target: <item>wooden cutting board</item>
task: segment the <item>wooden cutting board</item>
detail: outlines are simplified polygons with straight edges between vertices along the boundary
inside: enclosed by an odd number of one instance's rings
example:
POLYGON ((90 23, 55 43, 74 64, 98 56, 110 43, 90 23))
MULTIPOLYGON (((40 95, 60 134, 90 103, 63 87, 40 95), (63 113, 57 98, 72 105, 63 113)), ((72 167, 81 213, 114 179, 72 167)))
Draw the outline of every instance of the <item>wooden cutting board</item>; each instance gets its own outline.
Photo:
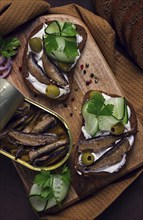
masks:
MULTIPOLYGON (((82 177, 76 173, 73 162, 74 158, 74 154, 75 146, 77 142, 80 135, 82 123, 81 111, 81 107, 84 95, 88 91, 93 89, 97 90, 101 90, 111 94, 124 95, 115 77, 97 45, 90 33, 84 24, 79 20, 77 18, 66 15, 47 15, 39 18, 31 23, 29 23, 21 29, 17 31, 16 35, 21 40, 21 46, 17 55, 14 62, 13 69, 8 79, 24 96, 30 98, 39 103, 53 110, 61 115, 65 119, 71 130, 74 144, 72 154, 68 163, 71 169, 72 175, 72 183, 70 191, 68 195, 61 208, 53 208, 50 213, 58 211, 80 200, 105 186, 137 168, 143 164, 143 159, 139 156, 143 154, 143 148, 140 143, 143 143, 143 129, 138 119, 138 133, 136 137, 135 145, 125 166, 121 170, 120 172, 103 177, 82 177), (74 73, 74 78, 72 87, 72 91, 68 99, 61 103, 57 103, 53 102, 48 99, 39 96, 35 96, 32 91, 30 91, 23 81, 21 69, 22 65, 22 59, 25 45, 28 37, 32 30, 39 24, 46 20, 51 20, 56 19, 72 21, 73 23, 77 23, 83 26, 86 30, 88 35, 86 44, 81 57, 76 66, 74 73), (97 78, 95 79, 91 77, 91 73, 95 74, 97 78), (88 86, 86 81, 89 81, 92 80, 88 86), (81 65, 83 68, 82 70, 81 65)), ((16 163, 14 164, 22 179, 27 192, 28 194, 32 183, 33 179, 36 172, 30 170, 16 163)))

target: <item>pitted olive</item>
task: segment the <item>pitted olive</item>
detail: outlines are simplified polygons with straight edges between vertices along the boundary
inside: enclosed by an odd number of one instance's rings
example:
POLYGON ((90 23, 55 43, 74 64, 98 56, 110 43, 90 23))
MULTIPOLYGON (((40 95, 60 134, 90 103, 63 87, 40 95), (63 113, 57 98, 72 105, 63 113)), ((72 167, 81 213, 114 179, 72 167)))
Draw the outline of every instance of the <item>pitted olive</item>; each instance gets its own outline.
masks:
POLYGON ((29 41, 29 43, 31 50, 38 53, 41 52, 42 48, 42 42, 41 38, 37 37, 33 37, 35 38, 31 38, 29 41))
POLYGON ((125 128, 123 124, 121 123, 123 122, 119 122, 115 124, 111 127, 111 133, 115 135, 120 135, 124 132, 125 128))
POLYGON ((58 86, 51 84, 52 85, 48 85, 46 89, 46 95, 50 98, 55 98, 59 96, 60 92, 59 88, 58 87, 58 86))
POLYGON ((82 163, 87 166, 89 166, 89 165, 93 164, 94 160, 94 156, 91 152, 87 151, 89 152, 83 152, 81 158, 82 163))

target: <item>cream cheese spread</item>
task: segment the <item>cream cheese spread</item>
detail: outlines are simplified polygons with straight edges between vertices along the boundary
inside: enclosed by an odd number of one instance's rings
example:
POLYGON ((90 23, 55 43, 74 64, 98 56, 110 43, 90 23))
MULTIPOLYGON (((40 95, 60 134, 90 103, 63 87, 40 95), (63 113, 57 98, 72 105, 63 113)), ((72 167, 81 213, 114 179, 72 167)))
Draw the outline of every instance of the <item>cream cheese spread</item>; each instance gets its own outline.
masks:
MULTIPOLYGON (((48 85, 44 84, 40 82, 33 76, 29 73, 29 77, 28 75, 27 79, 33 86, 33 87, 41 93, 44 94, 46 94, 46 89, 48 89, 48 85)), ((68 93, 69 91, 69 86, 66 87, 66 85, 64 89, 63 88, 59 88, 60 92, 60 95, 55 98, 57 98, 68 93)))

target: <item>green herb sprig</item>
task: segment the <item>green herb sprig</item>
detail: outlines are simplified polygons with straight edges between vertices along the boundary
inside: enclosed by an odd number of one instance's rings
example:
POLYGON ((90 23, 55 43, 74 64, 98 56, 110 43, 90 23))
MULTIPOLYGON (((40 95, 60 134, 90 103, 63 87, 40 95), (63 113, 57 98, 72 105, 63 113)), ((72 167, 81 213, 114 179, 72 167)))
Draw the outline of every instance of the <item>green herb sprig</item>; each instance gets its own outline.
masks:
POLYGON ((12 57, 17 54, 17 49, 20 45, 20 42, 17 38, 13 37, 15 38, 10 38, 6 40, 4 40, 0 35, 0 55, 2 55, 2 56, 7 58, 12 57))
MULTIPOLYGON (((76 36, 78 32, 77 33, 76 28, 72 23, 68 22, 65 22, 62 28, 58 25, 58 21, 57 24, 59 27, 59 31, 58 36, 59 38, 63 38, 65 43, 65 46, 63 50, 64 54, 68 57, 70 57, 74 58, 79 55, 78 51, 78 47, 76 41, 76 36), (67 37, 69 37, 74 40, 72 41, 67 40, 67 37)), ((46 34, 44 38, 44 43, 47 54, 52 53, 54 51, 58 50, 59 45, 58 44, 56 40, 57 36, 58 35, 50 34, 46 34)))
POLYGON ((92 114, 96 115, 98 118, 99 114, 101 116, 110 116, 114 113, 113 112, 114 105, 110 104, 105 105, 105 100, 102 94, 98 92, 96 92, 88 102, 88 106, 87 111, 92 114))
MULTIPOLYGON (((55 174, 54 174, 49 171, 41 171, 40 173, 35 176, 34 183, 41 187, 41 191, 40 196, 44 198, 47 198, 47 200, 54 198, 56 199, 54 195, 54 191, 52 186, 53 180, 55 174)), ((64 183, 65 181, 65 184, 69 185, 71 180, 71 177, 69 168, 67 166, 63 166, 59 174, 61 179, 62 179, 64 183)))

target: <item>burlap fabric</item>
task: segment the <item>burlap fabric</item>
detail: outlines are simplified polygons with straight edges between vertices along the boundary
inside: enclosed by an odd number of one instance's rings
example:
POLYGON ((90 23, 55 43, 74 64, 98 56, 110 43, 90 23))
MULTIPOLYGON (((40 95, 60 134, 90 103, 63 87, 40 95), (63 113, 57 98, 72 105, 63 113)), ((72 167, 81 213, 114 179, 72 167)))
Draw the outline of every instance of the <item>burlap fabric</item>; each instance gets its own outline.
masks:
MULTIPOLYGON (((4 36, 27 21, 33 18, 42 14, 55 13, 68 14, 76 17, 82 20, 86 25, 94 38, 100 49, 107 61, 120 84, 126 97, 134 106, 138 116, 143 125, 143 103, 142 99, 143 95, 143 91, 142 87, 143 81, 143 71, 139 68, 133 63, 120 51, 116 47, 116 36, 114 31, 109 24, 105 20, 100 17, 77 5, 72 4, 63 7, 51 8, 47 2, 42 0, 21 0, 5 1, 1 0, 0 3, 0 34, 4 36)), ((58 213, 58 215, 45 216, 40 219, 76 219, 86 219, 90 220, 95 218, 101 213, 123 192, 142 172, 142 168, 139 170, 135 171, 127 176, 108 186, 101 190, 97 193, 82 201, 58 213)))

